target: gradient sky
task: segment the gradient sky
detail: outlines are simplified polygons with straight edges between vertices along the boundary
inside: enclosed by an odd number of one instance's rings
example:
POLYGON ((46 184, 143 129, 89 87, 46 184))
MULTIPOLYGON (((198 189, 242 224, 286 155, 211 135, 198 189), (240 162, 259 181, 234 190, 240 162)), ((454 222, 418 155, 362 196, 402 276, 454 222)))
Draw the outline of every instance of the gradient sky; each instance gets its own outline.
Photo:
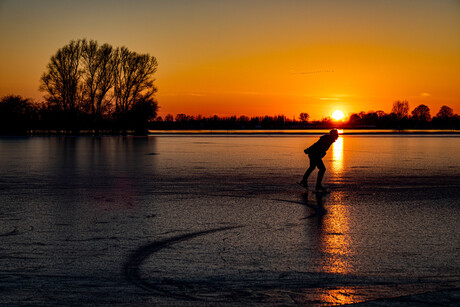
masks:
POLYGON ((229 1, 207 0, 120 1, 20 0, 0 0, 0 96, 16 94, 41 100, 43 95, 38 89, 40 77, 53 54, 72 39, 87 38, 155 56, 160 64, 156 75, 160 115, 183 113, 194 115, 272 115, 283 114, 291 118, 305 111, 314 119, 330 116, 335 109, 341 109, 346 113, 374 110, 390 111, 394 100, 409 100, 410 110, 422 103, 429 106, 434 116, 443 104, 452 107, 456 113, 460 113, 460 1, 456 0, 317 1, 297 0, 237 0, 229 1))

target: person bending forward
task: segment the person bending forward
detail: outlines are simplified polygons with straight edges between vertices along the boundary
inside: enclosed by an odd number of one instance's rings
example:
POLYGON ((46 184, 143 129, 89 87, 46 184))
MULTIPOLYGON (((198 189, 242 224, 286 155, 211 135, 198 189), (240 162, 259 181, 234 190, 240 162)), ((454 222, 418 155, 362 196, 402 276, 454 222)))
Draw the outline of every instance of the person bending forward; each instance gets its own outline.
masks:
POLYGON ((319 140, 304 151, 308 156, 310 160, 310 165, 299 184, 308 190, 308 179, 310 175, 314 170, 317 167, 319 171, 317 176, 316 191, 323 191, 327 190, 322 186, 322 180, 324 176, 326 169, 322 160, 322 159, 326 154, 326 152, 330 147, 338 138, 339 135, 337 130, 335 128, 329 132, 331 133, 321 136, 319 140))

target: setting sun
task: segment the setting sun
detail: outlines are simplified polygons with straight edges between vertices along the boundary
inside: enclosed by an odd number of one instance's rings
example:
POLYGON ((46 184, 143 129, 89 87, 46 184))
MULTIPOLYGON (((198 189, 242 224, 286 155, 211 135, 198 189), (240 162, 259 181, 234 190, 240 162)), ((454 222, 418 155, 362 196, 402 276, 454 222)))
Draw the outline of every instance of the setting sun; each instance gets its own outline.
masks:
POLYGON ((333 112, 332 117, 335 120, 340 120, 344 118, 344 114, 341 110, 337 110, 333 112))

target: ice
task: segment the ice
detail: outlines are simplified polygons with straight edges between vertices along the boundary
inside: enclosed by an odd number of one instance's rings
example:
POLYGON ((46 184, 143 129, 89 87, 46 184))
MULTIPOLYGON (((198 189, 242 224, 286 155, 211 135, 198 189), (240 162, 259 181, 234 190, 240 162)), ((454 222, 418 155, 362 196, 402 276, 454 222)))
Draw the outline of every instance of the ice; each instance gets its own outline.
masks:
MULTIPOLYGON (((294 182, 301 179, 308 162, 303 149, 316 140, 318 135, 296 136, 263 135, 229 136, 198 135, 178 136, 161 135, 142 138, 128 137, 58 137, 0 138, 0 303, 33 305, 122 304, 215 304, 330 305, 363 302, 367 304, 388 304, 420 301, 456 303, 460 284, 459 228, 460 144, 457 136, 422 136, 366 135, 341 136, 324 158, 327 170, 323 184, 333 191, 325 197, 307 193, 294 182)), ((313 187, 316 171, 310 179, 313 187)))

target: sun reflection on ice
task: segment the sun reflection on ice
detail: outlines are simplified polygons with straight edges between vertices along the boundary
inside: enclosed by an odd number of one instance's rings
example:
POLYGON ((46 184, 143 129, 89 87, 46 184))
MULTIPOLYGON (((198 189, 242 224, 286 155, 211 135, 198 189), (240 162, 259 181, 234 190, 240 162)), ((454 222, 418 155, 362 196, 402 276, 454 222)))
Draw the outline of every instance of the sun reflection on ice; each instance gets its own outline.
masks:
POLYGON ((347 233, 349 226, 348 213, 345 206, 341 205, 331 206, 328 210, 329 217, 325 219, 322 231, 322 243, 320 247, 324 256, 321 262, 321 271, 326 273, 343 274, 348 273, 350 270, 348 259, 350 255, 350 243, 347 233))
POLYGON ((332 170, 334 173, 338 175, 342 173, 343 169, 343 137, 341 136, 333 143, 332 148, 333 159, 332 162, 332 170))
POLYGON ((318 298, 322 305, 340 305, 357 303, 363 301, 363 298, 357 293, 353 287, 340 287, 336 288, 328 288, 320 290, 317 294, 318 298))

